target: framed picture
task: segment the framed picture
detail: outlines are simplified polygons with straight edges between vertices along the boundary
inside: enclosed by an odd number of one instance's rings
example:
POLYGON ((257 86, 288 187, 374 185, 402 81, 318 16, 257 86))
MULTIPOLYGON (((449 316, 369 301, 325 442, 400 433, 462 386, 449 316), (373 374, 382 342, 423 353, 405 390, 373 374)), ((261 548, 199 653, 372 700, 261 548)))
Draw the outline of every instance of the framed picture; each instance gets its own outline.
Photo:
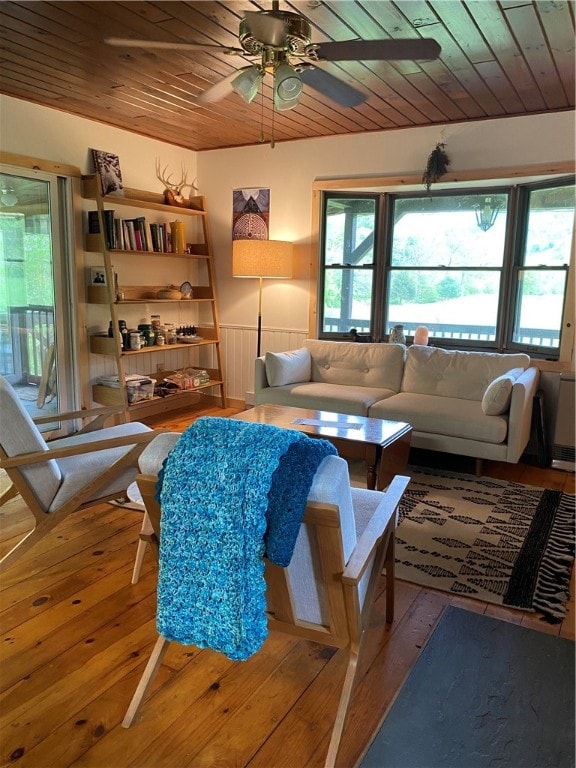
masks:
POLYGON ((101 186, 101 191, 102 195, 110 195, 123 196, 123 185, 119 157, 113 153, 91 149, 95 170, 99 177, 101 186))
POLYGON ((270 188, 242 188, 233 190, 233 218, 232 239, 256 239, 265 240, 269 239, 270 188))
POLYGON ((106 277, 106 273, 103 267, 90 267, 91 285, 96 285, 103 286, 107 285, 106 277))

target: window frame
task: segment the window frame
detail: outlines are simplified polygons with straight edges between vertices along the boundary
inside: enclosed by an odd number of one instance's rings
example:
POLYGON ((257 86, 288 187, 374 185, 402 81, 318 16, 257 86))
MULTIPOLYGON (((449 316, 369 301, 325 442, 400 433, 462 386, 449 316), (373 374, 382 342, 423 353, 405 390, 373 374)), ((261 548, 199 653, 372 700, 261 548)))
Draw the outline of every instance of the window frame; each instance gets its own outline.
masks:
MULTIPOLYGON (((518 216, 517 225, 513 239, 513 256, 510 266, 511 275, 508 284, 509 294, 507 304, 507 323, 506 350, 512 352, 524 352, 532 356, 555 360, 560 359, 560 350, 562 346, 563 331, 564 322, 560 323, 558 347, 549 347, 524 344, 514 341, 513 336, 518 304, 517 298, 520 287, 519 274, 522 270, 539 271, 557 271, 559 267, 547 266, 533 266, 527 267, 523 262, 528 234, 529 209, 530 196, 532 192, 540 190, 572 185, 576 184, 576 177, 563 177, 556 179, 549 179, 517 185, 516 189, 518 216)), ((561 318, 565 317, 568 288, 568 280, 570 269, 570 255, 567 264, 562 267, 564 273, 564 289, 561 314, 561 318)), ((575 230, 573 226, 572 239, 572 251, 574 248, 574 240, 575 230)))
MULTIPOLYGON (((575 185, 573 173, 516 183, 499 183, 495 179, 493 184, 478 183, 464 188, 447 186, 423 195, 421 188, 408 191, 392 189, 376 193, 352 190, 336 190, 333 186, 321 191, 317 295, 318 309, 316 335, 322 339, 352 339, 350 334, 324 331, 324 243, 327 202, 335 196, 356 197, 377 197, 377 209, 375 217, 375 270, 373 278, 372 309, 368 336, 377 341, 387 340, 386 321, 391 272, 400 268, 391 266, 393 230, 393 200, 409 198, 500 194, 506 193, 509 197, 503 259, 501 268, 495 339, 486 341, 440 338, 433 340, 440 347, 505 352, 526 352, 535 358, 559 360, 566 323, 562 322, 559 329, 559 342, 557 347, 543 347, 513 341, 514 323, 517 310, 517 277, 520 269, 526 269, 522 262, 527 233, 530 194, 533 190, 575 185)), ((568 278, 571 266, 570 262, 564 267, 566 274, 562 313, 564 320, 569 289, 568 278)), ((555 266, 544 269, 559 269, 555 266)))
MULTIPOLYGON (((353 193, 342 191, 322 196, 322 223, 326 218, 326 212, 329 201, 335 199, 346 199, 351 197, 355 199, 374 200, 375 204, 374 229, 374 243, 373 247, 374 259, 371 265, 365 265, 361 267, 366 271, 372 270, 371 317, 373 318, 376 311, 377 284, 376 275, 378 268, 377 248, 380 239, 381 225, 380 206, 379 202, 380 194, 367 192, 353 193)), ((326 274, 328 269, 336 269, 334 265, 329 266, 325 265, 325 251, 327 235, 325 226, 321 226, 320 233, 320 240, 321 244, 318 282, 319 296, 324 296, 326 284, 326 274)), ((319 328, 319 338, 327 338, 344 340, 352 338, 348 332, 341 332, 323 331, 325 319, 325 304, 323 300, 319 304, 318 320, 319 328)), ((343 272, 359 267, 349 267, 343 265, 337 268, 343 272)))

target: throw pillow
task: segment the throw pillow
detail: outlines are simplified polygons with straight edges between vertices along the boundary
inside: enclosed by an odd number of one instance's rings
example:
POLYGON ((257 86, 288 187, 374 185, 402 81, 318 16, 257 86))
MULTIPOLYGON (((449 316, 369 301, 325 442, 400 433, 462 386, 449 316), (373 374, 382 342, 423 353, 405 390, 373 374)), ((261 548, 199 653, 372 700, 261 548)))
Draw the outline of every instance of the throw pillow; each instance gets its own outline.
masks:
POLYGON ((273 387, 278 386, 309 381, 311 376, 311 358, 309 350, 305 348, 299 349, 282 353, 275 353, 267 352, 265 355, 265 364, 266 374, 269 385, 273 387))
POLYGON ((515 368, 496 378, 487 387, 482 400, 482 410, 487 415, 500 415, 506 412, 509 407, 514 381, 524 372, 524 368, 515 368))

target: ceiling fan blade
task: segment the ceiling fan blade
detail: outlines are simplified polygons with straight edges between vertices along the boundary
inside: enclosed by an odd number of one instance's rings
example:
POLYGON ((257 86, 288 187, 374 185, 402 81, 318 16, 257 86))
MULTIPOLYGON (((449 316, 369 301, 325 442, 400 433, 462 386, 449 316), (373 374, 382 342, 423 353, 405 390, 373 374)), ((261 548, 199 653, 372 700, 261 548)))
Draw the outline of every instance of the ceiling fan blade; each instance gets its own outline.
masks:
POLYGON ((270 12, 261 12, 247 11, 244 15, 245 20, 249 33, 263 45, 282 48, 286 45, 286 26, 284 20, 275 16, 270 12))
POLYGON ((357 106, 365 101, 367 97, 366 95, 333 75, 319 68, 306 68, 299 72, 301 78, 303 82, 340 105, 348 108, 357 106))
POLYGON ((146 48, 207 51, 215 53, 223 53, 231 55, 244 55, 245 52, 241 49, 217 45, 167 41, 163 41, 143 40, 109 37, 104 40, 106 44, 118 47, 131 47, 146 48))
POLYGON ((317 48, 318 60, 335 61, 356 60, 360 61, 373 60, 390 60, 399 59, 416 60, 420 59, 424 60, 435 59, 439 57, 441 52, 441 46, 432 38, 420 38, 418 39, 357 40, 321 43, 317 48))
POLYGON ((252 65, 241 68, 231 73, 207 89, 196 98, 196 103, 212 103, 220 101, 226 98, 234 93, 233 82, 242 72, 254 69, 252 65))

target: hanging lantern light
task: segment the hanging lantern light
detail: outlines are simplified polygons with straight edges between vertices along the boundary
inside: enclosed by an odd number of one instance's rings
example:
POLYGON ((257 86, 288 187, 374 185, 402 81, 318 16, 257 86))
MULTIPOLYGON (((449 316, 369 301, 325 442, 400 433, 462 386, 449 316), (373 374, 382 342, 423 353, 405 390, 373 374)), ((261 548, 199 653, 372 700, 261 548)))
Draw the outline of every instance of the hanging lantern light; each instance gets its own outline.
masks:
POLYGON ((498 212, 502 206, 501 201, 493 197, 485 197, 483 205, 474 205, 477 224, 480 229, 485 232, 489 230, 494 225, 498 212))

